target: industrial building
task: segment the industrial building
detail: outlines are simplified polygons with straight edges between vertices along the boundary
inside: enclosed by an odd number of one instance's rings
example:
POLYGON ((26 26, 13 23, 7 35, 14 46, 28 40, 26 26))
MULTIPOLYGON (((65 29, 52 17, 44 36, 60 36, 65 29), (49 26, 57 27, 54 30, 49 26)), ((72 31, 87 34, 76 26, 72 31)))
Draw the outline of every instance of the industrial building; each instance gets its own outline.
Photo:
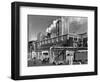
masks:
POLYGON ((76 21, 74 21, 75 18, 72 19, 72 17, 68 17, 62 16, 55 20, 53 20, 52 24, 50 24, 47 28, 45 32, 46 32, 45 34, 41 33, 38 33, 37 38, 37 40, 30 43, 29 48, 29 52, 31 52, 31 55, 35 55, 34 56, 30 56, 31 58, 29 59, 36 58, 38 60, 48 62, 48 63, 57 65, 60 64, 75 64, 79 63, 80 64, 84 64, 88 62, 87 55, 88 51, 87 53, 87 49, 88 45, 87 41, 88 43, 87 31, 83 32, 77 32, 77 29, 75 33, 73 30, 70 30, 70 24, 72 23, 76 28, 75 23, 75 22, 79 21, 78 22, 80 26, 80 27, 85 25, 86 27, 87 23, 86 21, 83 21, 87 19, 85 18, 81 18, 76 21), (81 26, 80 24, 81 22, 81 26))

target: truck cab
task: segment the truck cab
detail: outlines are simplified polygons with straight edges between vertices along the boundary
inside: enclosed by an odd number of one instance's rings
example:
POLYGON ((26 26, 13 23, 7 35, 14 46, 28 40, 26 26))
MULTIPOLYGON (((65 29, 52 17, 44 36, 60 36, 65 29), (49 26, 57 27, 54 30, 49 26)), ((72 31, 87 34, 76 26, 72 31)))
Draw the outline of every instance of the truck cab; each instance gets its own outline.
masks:
POLYGON ((47 51, 43 51, 42 50, 41 61, 45 62, 49 62, 49 52, 47 51))

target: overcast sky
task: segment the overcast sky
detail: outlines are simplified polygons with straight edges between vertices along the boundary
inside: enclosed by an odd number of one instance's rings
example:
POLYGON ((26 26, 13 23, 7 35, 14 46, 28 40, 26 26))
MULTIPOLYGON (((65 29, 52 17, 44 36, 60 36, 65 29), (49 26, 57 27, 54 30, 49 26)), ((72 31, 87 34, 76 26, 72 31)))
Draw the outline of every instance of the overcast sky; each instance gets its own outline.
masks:
POLYGON ((37 34, 40 32, 44 32, 43 33, 45 32, 47 27, 51 24, 53 20, 59 18, 59 16, 45 16, 41 15, 43 16, 39 15, 28 15, 28 19, 29 23, 28 21, 29 26, 28 24, 29 28, 28 27, 29 31, 29 41, 34 40, 38 39, 37 38, 37 34))
MULTIPOLYGON (((53 20, 54 20, 60 17, 61 16, 45 16, 47 15, 43 16, 44 15, 40 16, 42 15, 28 15, 28 29, 29 35, 28 33, 29 37, 28 35, 29 41, 36 40, 37 39, 37 35, 40 31, 41 32, 45 34, 46 29, 51 23, 52 25, 53 20)), ((72 21, 72 23, 70 25, 70 30, 68 31, 73 32, 82 32, 80 33, 88 31, 87 30, 87 19, 84 20, 79 20, 79 17, 76 18, 74 17, 71 18, 75 18, 71 20, 76 20, 76 21, 72 21), (76 24, 78 23, 76 22, 77 20, 77 18, 79 22, 80 21, 80 23, 76 24), (81 25, 81 21, 82 22, 86 22, 84 23, 82 23, 84 25, 81 25)))

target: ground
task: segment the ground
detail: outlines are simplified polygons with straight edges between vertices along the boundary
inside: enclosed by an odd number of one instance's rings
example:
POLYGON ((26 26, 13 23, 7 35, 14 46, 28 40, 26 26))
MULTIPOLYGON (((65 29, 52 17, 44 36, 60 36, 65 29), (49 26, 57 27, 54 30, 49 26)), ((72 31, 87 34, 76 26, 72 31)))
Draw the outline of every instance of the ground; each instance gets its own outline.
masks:
MULTIPOLYGON (((48 62, 43 61, 37 59, 33 60, 28 60, 28 65, 29 67, 34 66, 45 66, 56 65, 55 62, 54 64, 53 62, 52 64, 48 62)), ((73 65, 77 65, 81 64, 79 61, 75 62, 77 61, 73 61, 73 65)), ((68 63, 60 63, 58 64, 57 65, 68 65, 70 64, 68 63)), ((88 62, 84 63, 84 64, 88 64, 86 63, 88 62)))

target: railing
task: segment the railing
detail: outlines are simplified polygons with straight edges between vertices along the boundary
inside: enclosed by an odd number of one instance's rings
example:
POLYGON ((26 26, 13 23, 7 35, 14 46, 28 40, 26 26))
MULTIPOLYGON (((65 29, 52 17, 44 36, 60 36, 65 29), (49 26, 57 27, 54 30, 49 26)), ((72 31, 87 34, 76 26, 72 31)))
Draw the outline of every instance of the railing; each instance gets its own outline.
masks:
POLYGON ((67 38, 67 33, 66 35, 62 35, 57 37, 45 39, 45 40, 40 41, 36 42, 40 45, 43 45, 53 43, 57 43, 61 41, 65 41, 67 38))
MULTIPOLYGON (((38 41, 37 43, 38 49, 40 46, 49 45, 53 45, 61 43, 68 41, 69 38, 70 45, 68 42, 69 46, 73 47, 73 43, 77 43, 76 44, 80 42, 78 41, 82 38, 78 36, 80 35, 72 34, 65 34, 67 35, 63 35, 52 38, 45 39, 41 41, 38 41), (71 43, 70 41, 71 39, 71 43)), ((82 43, 82 42, 81 41, 81 43, 82 43)))

